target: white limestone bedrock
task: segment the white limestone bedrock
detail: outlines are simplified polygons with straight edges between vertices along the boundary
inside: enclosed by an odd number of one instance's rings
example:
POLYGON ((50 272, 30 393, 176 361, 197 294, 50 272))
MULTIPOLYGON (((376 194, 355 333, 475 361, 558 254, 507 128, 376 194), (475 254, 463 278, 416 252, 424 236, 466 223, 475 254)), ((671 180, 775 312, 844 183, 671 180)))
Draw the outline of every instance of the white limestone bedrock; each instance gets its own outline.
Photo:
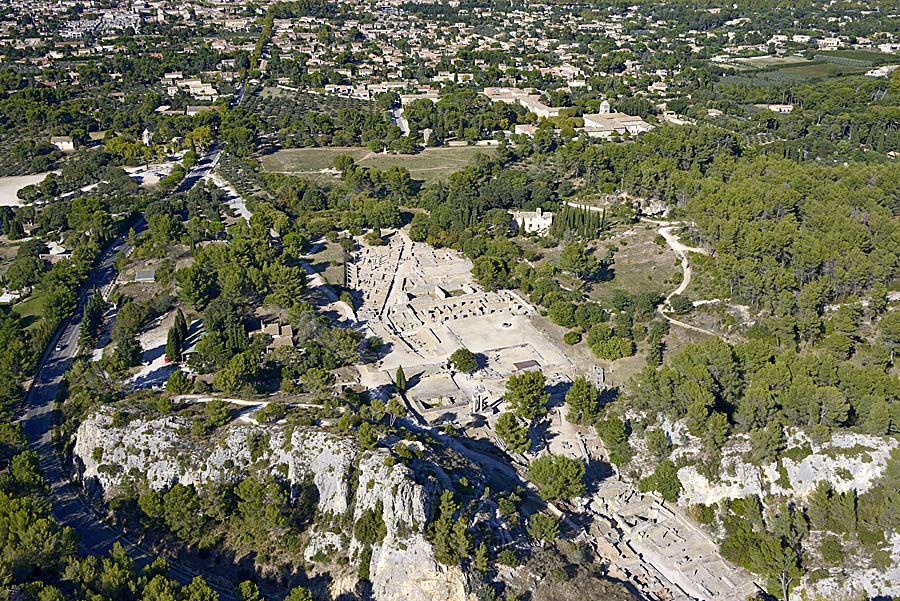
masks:
MULTIPOLYGON (((86 419, 77 430, 74 453, 84 481, 102 487, 104 495, 109 496, 134 473, 146 474, 148 485, 159 490, 176 483, 201 485, 206 482, 240 480, 253 462, 247 442, 249 435, 269 435, 267 450, 260 459, 264 470, 296 484, 311 476, 319 494, 319 511, 340 516, 352 510, 352 524, 368 509, 375 508, 380 500, 387 533, 383 541, 373 547, 369 571, 374 598, 380 601, 472 601, 468 579, 460 569, 439 564, 424 533, 436 496, 436 487, 415 482, 409 468, 401 464, 385 466, 385 450, 360 452, 354 440, 311 428, 297 428, 291 433, 291 445, 285 446, 285 429, 280 426, 231 425, 205 442, 210 446, 199 445, 184 433, 191 426, 188 420, 175 416, 133 421, 123 427, 113 427, 109 413, 99 412, 86 419), (351 500, 351 482, 354 460, 359 456, 359 478, 355 497, 351 500)), ((307 558, 341 545, 340 535, 314 528, 306 554, 307 558)), ((351 537, 350 554, 352 562, 358 561, 361 545, 351 537)), ((331 593, 348 592, 353 583, 346 578, 335 578, 335 583, 348 590, 331 593)))

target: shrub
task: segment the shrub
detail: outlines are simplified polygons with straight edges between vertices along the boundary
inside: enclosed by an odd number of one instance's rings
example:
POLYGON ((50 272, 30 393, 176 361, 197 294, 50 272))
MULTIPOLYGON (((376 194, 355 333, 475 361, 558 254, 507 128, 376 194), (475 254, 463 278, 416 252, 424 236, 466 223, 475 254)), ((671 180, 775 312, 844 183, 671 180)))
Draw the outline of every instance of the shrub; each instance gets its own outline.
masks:
POLYGON ((822 558, 827 564, 834 565, 840 565, 844 563, 845 555, 843 547, 837 537, 833 535, 827 535, 822 541, 820 549, 822 558))
POLYGON ((670 298, 669 303, 673 311, 677 314, 686 314, 693 310, 693 303, 686 295, 675 295, 670 298))
POLYGON ((563 339, 566 344, 571 345, 575 345, 582 341, 582 333, 577 330, 572 330, 565 333, 563 339))
POLYGON ((682 490, 682 485, 678 476, 676 467, 670 460, 666 459, 659 462, 653 475, 643 479, 640 483, 640 488, 641 492, 657 491, 665 500, 671 502, 677 502, 679 496, 682 490))
POLYGON ((367 545, 378 544, 383 540, 387 533, 386 526, 383 520, 383 506, 381 501, 378 501, 375 507, 366 510, 356 522, 354 526, 354 537, 362 544, 367 545))
POLYGON ((515 552, 510 549, 506 549, 498 553, 496 560, 498 564, 510 567, 518 567, 519 563, 517 558, 515 552))
POLYGON ((534 540, 544 542, 551 542, 555 540, 559 533, 559 520, 554 516, 544 513, 539 513, 532 516, 529 521, 527 526, 527 530, 529 534, 534 540))

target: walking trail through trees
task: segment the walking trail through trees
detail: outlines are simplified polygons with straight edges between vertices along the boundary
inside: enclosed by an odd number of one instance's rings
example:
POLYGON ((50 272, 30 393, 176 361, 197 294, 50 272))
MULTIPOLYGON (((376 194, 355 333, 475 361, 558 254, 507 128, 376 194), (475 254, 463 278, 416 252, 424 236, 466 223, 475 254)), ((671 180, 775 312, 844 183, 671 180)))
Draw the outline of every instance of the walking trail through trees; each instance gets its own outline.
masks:
POLYGON ((680 261, 683 274, 681 284, 667 295, 663 303, 659 305, 658 311, 669 323, 710 336, 718 336, 713 332, 679 320, 669 315, 666 311, 672 297, 683 294, 690 284, 692 273, 688 253, 693 252, 708 255, 709 253, 706 249, 688 246, 682 243, 674 231, 684 226, 682 222, 666 222, 644 218, 641 221, 660 226, 656 231, 661 235, 680 261))

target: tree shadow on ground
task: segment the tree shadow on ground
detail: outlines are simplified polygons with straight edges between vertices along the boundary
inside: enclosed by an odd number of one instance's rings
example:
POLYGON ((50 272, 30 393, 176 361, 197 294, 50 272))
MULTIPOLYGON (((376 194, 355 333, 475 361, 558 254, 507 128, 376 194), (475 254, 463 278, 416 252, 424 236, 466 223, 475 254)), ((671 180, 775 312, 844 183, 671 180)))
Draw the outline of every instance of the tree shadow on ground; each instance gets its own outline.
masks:
POLYGON ((134 389, 139 389, 151 387, 157 385, 163 385, 177 368, 176 364, 169 363, 135 379, 134 384, 134 389))
POLYGON ((572 384, 570 381, 560 381, 546 388, 547 392, 551 395, 547 405, 548 409, 552 409, 560 407, 565 404, 565 396, 572 384))

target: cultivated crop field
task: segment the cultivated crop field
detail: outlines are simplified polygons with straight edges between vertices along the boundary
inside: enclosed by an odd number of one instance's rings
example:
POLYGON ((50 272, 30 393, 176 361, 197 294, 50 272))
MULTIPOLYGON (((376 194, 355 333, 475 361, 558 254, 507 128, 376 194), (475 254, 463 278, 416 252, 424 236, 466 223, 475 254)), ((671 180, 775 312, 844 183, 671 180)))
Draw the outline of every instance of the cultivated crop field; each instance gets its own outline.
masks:
POLYGON ((867 69, 865 67, 837 64, 832 62, 816 61, 811 61, 804 63, 789 63, 779 67, 761 69, 755 72, 745 72, 738 75, 729 75, 722 78, 723 83, 738 85, 747 85, 767 87, 777 85, 801 84, 817 80, 864 74, 867 69))
POLYGON ((739 58, 735 59, 737 63, 756 68, 770 68, 788 65, 794 65, 808 62, 808 59, 800 55, 794 55, 785 56, 760 56, 739 58))
POLYGON ((841 65, 832 63, 814 63, 812 64, 787 66, 775 72, 785 74, 802 78, 810 78, 815 79, 827 77, 834 77, 857 74, 865 72, 866 68, 841 65))
POLYGON ((244 106, 249 110, 268 122, 280 118, 301 116, 309 111, 335 114, 342 109, 354 109, 363 111, 378 110, 374 103, 363 100, 321 93, 297 92, 274 87, 267 87, 247 97, 244 106))
POLYGON ((864 62, 870 65, 893 64, 900 62, 900 57, 890 54, 874 51, 870 51, 861 49, 855 50, 843 49, 845 50, 824 51, 816 53, 816 57, 837 62, 844 60, 864 62))

